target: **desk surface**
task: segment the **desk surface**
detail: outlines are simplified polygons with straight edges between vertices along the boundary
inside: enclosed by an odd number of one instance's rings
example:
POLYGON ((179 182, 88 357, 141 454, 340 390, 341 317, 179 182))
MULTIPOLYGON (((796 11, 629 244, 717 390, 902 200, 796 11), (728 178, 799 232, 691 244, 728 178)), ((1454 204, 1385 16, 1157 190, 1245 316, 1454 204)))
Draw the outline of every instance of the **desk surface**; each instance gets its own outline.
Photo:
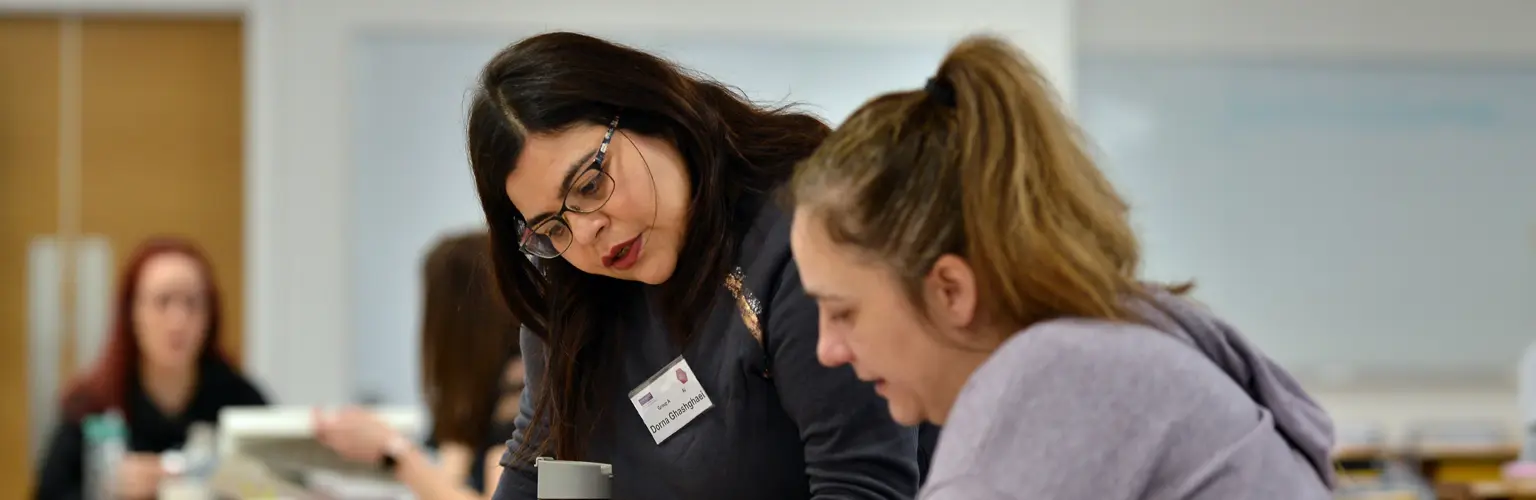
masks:
POLYGON ((1486 481, 1473 483, 1469 485, 1473 498, 1536 498, 1536 481, 1528 480, 1499 480, 1497 481, 1486 481))
POLYGON ((1518 457, 1521 447, 1515 444, 1495 445, 1447 445, 1438 444, 1432 445, 1395 448, 1368 446, 1340 447, 1333 452, 1334 460, 1363 460, 1397 458, 1411 458, 1433 460, 1512 460, 1518 457))

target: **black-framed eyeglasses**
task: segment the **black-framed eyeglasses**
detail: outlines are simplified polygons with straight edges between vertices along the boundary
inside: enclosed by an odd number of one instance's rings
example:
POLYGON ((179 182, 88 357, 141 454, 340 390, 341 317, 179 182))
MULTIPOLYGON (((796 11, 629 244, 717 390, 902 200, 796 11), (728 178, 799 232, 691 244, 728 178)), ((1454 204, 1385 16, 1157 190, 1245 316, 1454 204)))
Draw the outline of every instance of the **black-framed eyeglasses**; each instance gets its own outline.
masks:
POLYGON ((562 208, 554 215, 530 227, 520 222, 520 248, 524 253, 546 259, 556 258, 568 249, 573 240, 573 232, 564 215, 568 212, 586 214, 595 212, 605 205, 613 193, 614 180, 604 169, 607 150, 618 127, 619 117, 614 116, 590 164, 576 175, 570 185, 566 186, 562 208))

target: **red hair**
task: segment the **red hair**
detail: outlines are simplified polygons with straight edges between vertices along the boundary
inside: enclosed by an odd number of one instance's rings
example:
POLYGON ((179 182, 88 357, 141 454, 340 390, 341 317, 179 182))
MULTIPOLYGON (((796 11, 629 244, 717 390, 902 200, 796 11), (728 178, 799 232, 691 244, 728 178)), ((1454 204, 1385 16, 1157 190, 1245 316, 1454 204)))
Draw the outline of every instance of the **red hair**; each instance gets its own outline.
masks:
POLYGON ((208 257, 192 242, 181 238, 157 237, 142 242, 134 251, 124 265, 118 284, 113 320, 105 346, 93 366, 72 384, 65 398, 65 415, 74 420, 112 409, 119 409, 126 420, 125 401, 131 389, 130 385, 137 376, 142 356, 135 331, 133 314, 139 282, 146 264, 155 257, 170 254, 182 255, 194 260, 204 281, 208 314, 208 329, 204 338, 200 360, 205 361, 212 360, 227 363, 227 358, 219 347, 218 339, 221 323, 221 307, 220 296, 208 257))

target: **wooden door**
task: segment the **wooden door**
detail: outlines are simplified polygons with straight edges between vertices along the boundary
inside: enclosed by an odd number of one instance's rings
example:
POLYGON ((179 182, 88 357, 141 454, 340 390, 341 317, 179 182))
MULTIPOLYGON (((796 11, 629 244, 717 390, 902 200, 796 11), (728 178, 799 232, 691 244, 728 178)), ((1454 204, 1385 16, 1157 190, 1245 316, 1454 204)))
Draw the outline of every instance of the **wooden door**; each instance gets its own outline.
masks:
MULTIPOLYGON (((241 360, 243 193, 243 93, 241 25, 238 19, 125 17, 86 17, 83 22, 48 16, 28 17, 0 16, 0 388, 13 403, 0 410, 0 498, 30 498, 36 466, 29 443, 48 419, 36 416, 38 405, 57 405, 59 393, 41 394, 28 371, 43 366, 60 368, 53 393, 93 359, 73 359, 72 339, 103 332, 77 332, 80 304, 110 304, 112 300, 81 300, 74 275, 79 263, 70 249, 84 236, 105 236, 119 266, 130 249, 147 236, 162 234, 184 235, 200 243, 212 258, 226 313, 221 344, 236 364, 241 360), (29 359, 31 304, 41 299, 29 296, 29 247, 39 240, 59 241, 57 297, 41 298, 56 301, 59 331, 45 332, 57 352, 54 359, 29 359)), ((116 268, 103 273, 115 277, 116 268)))
POLYGON ((240 361, 243 289, 243 57, 241 25, 238 19, 116 17, 84 19, 83 31, 82 165, 81 232, 106 236, 120 262, 136 243, 147 237, 164 234, 187 236, 200 244, 213 262, 224 313, 220 343, 233 361, 240 361))
POLYGON ((59 51, 60 23, 52 18, 0 17, 0 389, 9 402, 0 406, 0 451, 0 498, 30 498, 32 478, 29 443, 31 439, 29 409, 32 392, 28 381, 29 319, 28 274, 29 248, 34 238, 55 234, 58 220, 59 91, 60 63, 59 51))

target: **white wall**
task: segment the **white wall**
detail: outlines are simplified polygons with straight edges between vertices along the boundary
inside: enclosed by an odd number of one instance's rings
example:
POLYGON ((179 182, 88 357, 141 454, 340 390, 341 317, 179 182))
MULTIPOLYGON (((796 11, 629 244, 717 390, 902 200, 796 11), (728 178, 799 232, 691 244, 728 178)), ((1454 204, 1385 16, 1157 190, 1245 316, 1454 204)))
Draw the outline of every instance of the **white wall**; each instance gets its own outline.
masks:
POLYGON ((1342 385, 1373 376, 1420 384, 1455 379, 1481 383, 1511 381, 1519 356, 1536 335, 1536 243, 1536 169, 1530 168, 1536 153, 1536 63, 1517 66, 1430 61, 1409 63, 1316 63, 1239 58, 1199 59, 1142 57, 1085 57, 1079 64, 1081 112, 1087 130, 1103 151, 1104 165, 1128 196, 1145 245, 1146 274, 1161 279, 1194 279, 1201 284, 1197 296, 1243 328, 1268 353, 1292 369, 1342 385))
POLYGON ((250 364, 282 401, 301 403, 339 401, 354 395, 351 339, 359 329, 352 315, 351 236, 352 139, 350 80, 356 40, 363 32, 512 34, 561 27, 644 36, 668 31, 677 34, 827 39, 847 42, 950 38, 985 26, 1010 37, 1033 51, 1049 73, 1070 84, 1071 25, 1066 0, 1039 0, 993 4, 981 1, 951 3, 934 10, 932 2, 904 1, 826 3, 807 0, 745 4, 675 0, 648 3, 595 1, 568 3, 541 2, 512 7, 505 1, 272 0, 253 4, 250 31, 253 138, 250 238, 250 364))
POLYGON ((1328 58, 1349 59, 1367 55, 1408 59, 1444 55, 1484 59, 1514 58, 1527 60, 1536 55, 1536 30, 1530 30, 1530 20, 1536 16, 1536 4, 1526 0, 1262 0, 1252 1, 1202 0, 1078 0, 1077 5, 1079 44, 1083 52, 1112 52, 1126 54, 1249 54, 1280 58, 1328 58))
MULTIPOLYGON (((1083 0, 1077 3, 1080 55, 1151 61, 1252 58, 1262 61, 1355 61, 1366 58, 1407 63, 1445 57, 1470 65, 1505 62, 1536 63, 1536 31, 1529 29, 1529 19, 1536 19, 1536 3, 1523 0, 1478 0, 1453 2, 1445 0, 1277 0, 1246 2, 1215 0, 1083 0)), ((1412 422, 1431 420, 1486 420, 1504 425, 1511 433, 1519 432, 1518 412, 1510 382, 1477 376, 1448 380, 1387 380, 1374 375, 1352 384, 1326 384, 1327 374, 1301 373, 1312 380, 1312 392, 1343 425, 1375 424, 1398 438, 1412 422)), ((1447 341, 1446 352, 1455 354, 1462 346, 1447 341)))
POLYGON ((1447 417, 1422 413, 1431 407, 1504 420, 1513 406, 1510 390, 1519 358, 1536 332, 1536 241, 1536 169, 1529 169, 1536 137, 1536 65, 1471 64, 1462 62, 1322 63, 1239 57, 1142 56, 1086 57, 1079 62, 1081 116, 1090 135, 1102 151, 1103 165, 1134 206, 1133 219, 1145 245, 1146 274, 1160 280, 1196 279, 1196 297, 1214 308, 1332 404, 1339 420, 1447 417), (1363 411, 1399 402, 1419 405, 1373 417, 1363 411), (1397 391, 1392 397, 1370 397, 1411 387, 1425 391, 1422 400, 1397 391))
POLYGON ((356 46, 349 76, 351 113, 350 209, 348 263, 350 272, 349 307, 351 322, 352 396, 376 398, 386 403, 419 403, 419 331, 422 297, 422 261, 436 239, 446 232, 484 227, 484 217, 476 200, 473 180, 465 161, 461 103, 477 68, 491 55, 486 50, 440 50, 444 43, 401 43, 389 38, 368 36, 356 46))

